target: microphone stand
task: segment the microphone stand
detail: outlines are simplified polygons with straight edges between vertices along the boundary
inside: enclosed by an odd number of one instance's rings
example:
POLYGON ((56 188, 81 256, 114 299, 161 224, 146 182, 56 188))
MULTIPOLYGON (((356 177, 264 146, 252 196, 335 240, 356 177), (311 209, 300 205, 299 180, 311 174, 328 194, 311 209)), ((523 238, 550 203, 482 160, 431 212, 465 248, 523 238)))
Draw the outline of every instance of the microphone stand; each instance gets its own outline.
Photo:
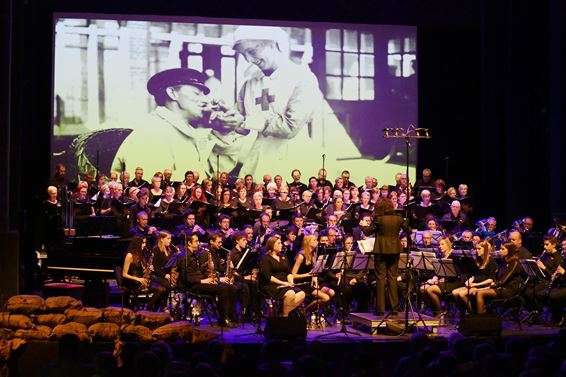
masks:
MULTIPOLYGON (((407 222, 409 218, 409 208, 408 203, 410 200, 410 183, 409 176, 410 154, 410 143, 411 139, 430 139, 429 129, 425 128, 417 128, 411 123, 406 129, 402 128, 387 128, 383 129, 384 133, 384 138, 389 139, 404 139, 406 147, 406 171, 407 183, 405 188, 406 192, 407 204, 405 204, 405 218, 407 222)), ((410 287, 412 281, 407 281, 405 295, 405 303, 404 324, 402 332, 399 335, 418 330, 417 322, 412 325, 409 324, 409 312, 412 311, 418 315, 419 319, 423 324, 425 323, 419 311, 414 308, 411 302, 411 291, 410 287)), ((409 271, 409 277, 412 280, 412 265, 410 253, 411 243, 411 239, 410 235, 407 235, 407 246, 406 250, 407 260, 406 271, 409 271)), ((391 315, 390 311, 384 318, 382 322, 391 315)), ((396 305, 399 306, 400 302, 396 305)))

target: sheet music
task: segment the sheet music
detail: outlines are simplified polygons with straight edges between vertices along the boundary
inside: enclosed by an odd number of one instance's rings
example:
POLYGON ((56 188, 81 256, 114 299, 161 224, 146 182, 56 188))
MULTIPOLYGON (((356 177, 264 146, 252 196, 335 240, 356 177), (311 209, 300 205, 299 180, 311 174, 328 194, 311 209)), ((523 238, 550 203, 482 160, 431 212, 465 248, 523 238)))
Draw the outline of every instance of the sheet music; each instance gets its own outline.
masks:
POLYGON ((373 237, 362 240, 357 241, 359 249, 362 253, 369 253, 373 252, 375 242, 375 238, 373 237))

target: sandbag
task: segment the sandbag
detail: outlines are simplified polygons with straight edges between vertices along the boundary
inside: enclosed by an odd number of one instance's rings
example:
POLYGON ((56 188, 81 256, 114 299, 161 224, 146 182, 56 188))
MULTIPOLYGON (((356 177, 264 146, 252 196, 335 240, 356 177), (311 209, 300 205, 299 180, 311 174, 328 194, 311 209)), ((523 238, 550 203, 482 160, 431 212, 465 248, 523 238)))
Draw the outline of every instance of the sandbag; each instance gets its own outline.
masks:
POLYGON ((89 326, 101 320, 103 314, 101 309, 89 307, 84 307, 80 309, 66 309, 65 314, 69 320, 69 321, 81 323, 88 327, 89 326))
POLYGON ((155 329, 166 324, 170 323, 172 319, 168 313, 163 313, 147 311, 138 311, 136 314, 136 323, 143 325, 151 329, 155 329))
POLYGON ((45 300, 46 306, 48 311, 54 313, 64 313, 68 309, 78 309, 82 308, 82 302, 70 296, 58 296, 54 297, 50 297, 45 300))
POLYGON ((16 330, 19 329, 32 329, 33 325, 31 318, 25 315, 21 314, 13 314, 6 312, 2 312, 0 315, 0 327, 8 328, 16 330))
POLYGON ((63 336, 67 334, 75 334, 79 337, 81 341, 90 341, 90 336, 87 328, 84 324, 76 322, 69 322, 62 324, 58 325, 52 330, 51 339, 59 339, 63 336))
POLYGON ((39 325, 34 328, 27 330, 20 329, 15 332, 15 337, 24 339, 29 340, 49 340, 52 332, 52 327, 41 325, 39 325))
POLYGON ((88 328, 89 335, 94 339, 99 340, 113 340, 117 338, 120 334, 120 329, 118 325, 114 323, 107 322, 105 323, 96 323, 92 325, 88 328))
POLYGON ((56 326, 65 322, 66 318, 65 314, 57 313, 49 313, 47 314, 42 314, 32 315, 31 319, 32 318, 36 324, 48 326, 52 328, 56 326))
POLYGON ((193 327, 191 323, 187 321, 180 321, 167 324, 162 326, 154 330, 152 336, 157 340, 170 341, 174 341, 179 339, 183 339, 192 342, 193 332, 193 327))
POLYGON ((9 312, 12 313, 29 314, 38 312, 42 312, 46 310, 46 305, 45 301, 41 296, 35 295, 17 295, 9 298, 6 305, 9 312))
POLYGON ((118 307, 109 307, 102 309, 104 319, 108 322, 111 322, 120 325, 124 324, 133 323, 136 317, 135 313, 131 309, 118 307))
POLYGON ((121 326, 121 336, 122 340, 127 341, 140 341, 144 342, 153 341, 152 332, 150 329, 144 326, 140 325, 124 324, 126 325, 121 326))

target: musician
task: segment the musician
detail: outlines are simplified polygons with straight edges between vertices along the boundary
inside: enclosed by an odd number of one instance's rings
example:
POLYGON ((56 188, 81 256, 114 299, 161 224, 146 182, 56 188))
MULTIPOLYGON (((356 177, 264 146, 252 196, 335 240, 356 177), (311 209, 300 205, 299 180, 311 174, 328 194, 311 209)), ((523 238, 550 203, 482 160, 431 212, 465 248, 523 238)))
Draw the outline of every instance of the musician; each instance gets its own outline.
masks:
MULTIPOLYGON (((565 316, 564 307, 566 304, 566 278, 564 260, 564 254, 562 254, 563 260, 562 265, 558 266, 547 288, 546 295, 548 299, 548 302, 554 323, 558 324, 558 326, 563 326, 566 318, 565 316)), ((566 240, 562 241, 563 251, 566 250, 566 240)))
POLYGON ((155 213, 155 215, 172 216, 179 214, 168 210, 171 204, 177 202, 175 198, 175 189, 171 186, 167 186, 164 190, 164 196, 161 201, 160 204, 155 213))
POLYGON ((370 193, 366 191, 365 191, 361 193, 361 203, 356 206, 354 210, 354 217, 356 220, 360 220, 361 218, 360 214, 364 212, 373 212, 374 208, 374 206, 370 203, 371 197, 370 193))
POLYGON ((357 186, 353 186, 349 188, 350 193, 350 197, 349 202, 352 204, 356 205, 360 203, 361 201, 361 200, 358 187, 357 186))
POLYGON ((436 183, 434 179, 432 178, 432 174, 431 169, 427 168, 425 168, 422 172, 422 177, 417 179, 414 185, 413 190, 413 194, 414 196, 418 195, 419 191, 419 187, 424 186, 431 187, 435 187, 436 183))
POLYGON ((297 238, 298 233, 298 229, 295 225, 291 225, 286 228, 285 233, 285 240, 283 241, 283 245, 282 254, 286 255, 289 261, 294 261, 296 256, 300 249, 302 244, 303 236, 299 242, 298 237, 297 238))
POLYGON ((308 190, 312 192, 313 193, 315 193, 318 187, 318 180, 316 177, 312 176, 309 179, 308 190))
POLYGON ((260 290, 268 296, 277 299, 283 299, 282 317, 287 317, 291 311, 301 305, 305 298, 305 292, 295 287, 294 286, 294 279, 291 268, 285 255, 280 254, 282 249, 282 243, 280 239, 276 237, 270 237, 266 244, 266 255, 261 259, 260 266, 260 290))
POLYGON ((149 191, 150 201, 154 202, 157 202, 152 199, 155 197, 161 198, 163 195, 163 191, 161 188, 161 183, 162 179, 160 175, 155 174, 152 178, 151 183, 151 187, 149 191))
POLYGON ((231 250, 234 246, 231 238, 235 230, 231 228, 231 219, 229 215, 221 214, 218 218, 217 224, 218 228, 217 229, 222 239, 222 246, 226 249, 231 250))
POLYGON ((413 250, 424 249, 431 249, 437 246, 437 242, 433 239, 432 231, 428 230, 422 232, 421 241, 412 245, 413 249, 413 250))
POLYGON ((243 210, 247 210, 252 208, 252 202, 248 196, 248 193, 246 188, 245 185, 240 186, 242 187, 238 187, 237 192, 237 197, 233 199, 232 200, 231 206, 234 208, 239 208, 243 210))
POLYGON ((515 229, 510 231, 508 236, 509 242, 510 242, 516 247, 517 251, 517 257, 520 259, 531 259, 532 257, 532 253, 525 247, 523 245, 522 235, 520 231, 519 231, 515 229))
MULTIPOLYGON (((331 182, 326 179, 327 177, 327 173, 326 169, 319 169, 318 173, 318 177, 317 181, 318 187, 325 188, 323 187, 329 186, 331 187, 332 186, 331 182)), ((310 184, 310 179, 309 182, 310 184)))
POLYGON ((253 210, 258 211, 262 211, 264 210, 262 202, 263 200, 263 194, 260 192, 255 192, 252 197, 251 207, 249 207, 253 210))
POLYGON ((95 211, 91 199, 87 195, 87 188, 83 186, 78 190, 78 194, 74 201, 75 201, 75 205, 73 208, 73 215, 75 220, 91 216, 95 216, 95 211))
POLYGON ((258 306, 259 290, 257 283, 257 275, 259 264, 258 253, 248 246, 247 235, 243 232, 239 231, 234 233, 233 237, 235 246, 231 251, 229 255, 230 262, 235 276, 234 282, 238 290, 242 312, 241 312, 243 318, 248 314, 256 311, 258 306), (251 302, 253 307, 249 306, 251 302))
POLYGON ((156 227, 148 225, 148 214, 144 211, 139 211, 136 216, 136 223, 130 230, 130 237, 138 237, 153 240, 147 243, 154 243, 155 238, 159 233, 156 227))
POLYGON ((252 195, 254 193, 255 185, 253 175, 249 174, 246 174, 244 177, 244 187, 246 188, 248 195, 252 195))
POLYGON ((505 264, 499 268, 496 281, 490 284, 489 288, 479 289, 476 293, 477 314, 481 314, 485 313, 486 301, 497 298, 508 298, 513 296, 519 292, 522 284, 521 271, 521 266, 518 255, 518 248, 512 243, 508 242, 501 245, 501 256, 504 258, 505 264))
POLYGON ((48 248, 60 246, 62 244, 64 235, 62 213, 62 203, 57 199, 58 193, 58 189, 54 186, 49 186, 47 189, 47 198, 43 201, 42 205, 43 223, 41 229, 43 233, 43 239, 45 244, 48 248))
POLYGON ((138 192, 136 196, 138 200, 135 204, 131 206, 130 211, 130 219, 136 219, 139 212, 145 212, 148 217, 153 217, 153 208, 149 204, 149 190, 143 186, 138 192))
POLYGON ((337 217, 336 218, 338 222, 343 216, 348 215, 349 217, 349 213, 347 211, 348 207, 344 202, 342 197, 341 195, 336 197, 335 197, 334 201, 327 206, 326 211, 327 217, 332 215, 337 217))
POLYGON ((479 232, 480 230, 480 235, 482 239, 486 239, 487 237, 494 238, 496 235, 497 220, 493 217, 489 217, 486 222, 484 226, 480 227, 479 232))
POLYGON ((301 196, 303 203, 301 203, 297 209, 297 212, 301 214, 302 216, 306 216, 311 208, 316 208, 316 204, 312 201, 312 192, 309 190, 305 190, 302 194, 301 196))
POLYGON ((149 311, 156 311, 160 308, 163 301, 167 296, 167 289, 157 281, 152 278, 153 270, 153 266, 151 262, 152 257, 146 258, 146 239, 142 237, 134 236, 130 243, 127 253, 125 257, 122 271, 123 283, 128 290, 137 294, 143 289, 147 289, 151 295, 147 306, 149 311))
POLYGON ((293 200, 289 197, 289 190, 288 186, 282 185, 280 188, 279 193, 279 197, 275 199, 273 205, 275 210, 279 211, 279 210, 292 208, 294 204, 293 200))
POLYGON ((342 309, 349 311, 352 301, 355 300, 357 304, 356 311, 361 312, 368 312, 370 297, 370 288, 368 284, 364 270, 354 270, 353 268, 355 257, 360 251, 354 248, 355 242, 351 235, 347 235, 344 239, 344 247, 343 251, 345 252, 344 269, 334 270, 329 270, 325 276, 330 287, 334 290, 340 292, 338 296, 340 301, 339 304, 342 309))
POLYGON ((535 280, 534 284, 529 284, 525 290, 524 295, 528 300, 528 304, 538 312, 540 312, 545 299, 547 290, 552 277, 558 268, 563 263, 563 259, 557 249, 558 239, 553 237, 545 236, 543 243, 544 251, 537 261, 537 265, 545 275, 545 279, 539 279, 535 280))
POLYGON ((172 169, 168 168, 166 168, 163 170, 163 174, 161 182, 161 189, 164 190, 168 186, 173 186, 173 181, 171 180, 172 176, 172 169))
POLYGON ((387 200, 379 200, 376 205, 373 222, 370 224, 362 220, 359 225, 363 227, 364 232, 366 236, 374 236, 376 239, 373 252, 375 254, 376 288, 376 313, 381 316, 385 310, 385 284, 387 279, 387 290, 389 301, 393 311, 397 311, 398 301, 397 281, 399 255, 402 251, 402 247, 399 239, 399 232, 403 229, 408 230, 408 226, 407 221, 400 216, 396 215, 393 209, 391 201, 387 200))
MULTIPOLYGON (((424 298, 427 305, 432 308, 433 314, 436 317, 440 315, 442 309, 441 300, 443 293, 451 292, 464 284, 458 277, 440 277, 436 275, 422 284, 419 289, 424 298)), ((442 237, 439 242, 440 255, 438 259, 452 259, 452 245, 453 241, 452 237, 442 237)))
POLYGON ((134 179, 128 183, 128 187, 136 187, 140 189, 143 187, 148 188, 149 186, 149 182, 143 179, 143 176, 144 172, 143 168, 139 166, 135 168, 134 179))
POLYGON ((414 205, 411 209, 412 221, 413 226, 418 229, 422 230, 426 228, 426 224, 427 218, 436 216, 438 211, 436 207, 431 200, 431 194, 429 190, 423 189, 420 195, 421 200, 419 204, 414 205))
POLYGON ((223 188, 222 191, 220 201, 217 205, 219 209, 228 208, 233 208, 232 205, 232 194, 230 189, 228 188, 223 188))
MULTIPOLYGON (((364 227, 363 227, 359 225, 358 226, 353 228, 352 231, 352 235, 353 239, 355 242, 368 238, 365 234, 364 231, 364 227)), ((372 220, 372 217, 370 212, 364 212, 361 214, 361 218, 360 220, 365 222, 367 224, 371 224, 372 220)))
POLYGON ((206 233, 204 229, 196 223, 196 217, 194 211, 189 209, 184 212, 184 223, 176 227, 176 236, 179 240, 183 240, 183 244, 185 245, 187 237, 195 233, 199 239, 203 240, 206 233))
POLYGON ((442 221, 445 222, 445 227, 448 234, 454 234, 470 228, 468 217, 462 210, 460 202, 457 200, 453 200, 450 206, 450 213, 445 214, 442 218, 442 221))
POLYGON ((264 246, 269 238, 273 235, 274 231, 270 228, 271 222, 271 218, 270 214, 266 212, 262 212, 260 215, 259 220, 254 226, 254 236, 256 240, 256 244, 264 246))
POLYGON ((275 200, 277 197, 278 186, 277 185, 275 182, 271 182, 266 185, 267 194, 266 198, 275 200))
POLYGON ((220 281, 224 280, 224 284, 214 281, 212 266, 209 265, 209 251, 199 248, 200 244, 197 236, 194 234, 188 237, 187 248, 185 254, 178 259, 177 266, 179 273, 179 282, 181 289, 184 289, 191 293, 217 296, 218 300, 218 325, 222 327, 236 327, 231 318, 235 313, 235 306, 237 293, 234 287, 225 283, 227 278, 220 278, 220 281))
POLYGON ((313 296, 314 300, 309 303, 305 308, 306 313, 326 305, 335 294, 335 291, 327 286, 322 286, 317 276, 311 273, 315 262, 318 243, 316 236, 312 235, 313 236, 305 236, 303 242, 301 251, 296 255, 294 264, 292 270, 292 272, 295 283, 307 283, 307 285, 302 286, 301 289, 309 296, 313 296))
POLYGON ((172 255, 179 252, 179 249, 172 244, 172 235, 167 231, 160 231, 158 238, 157 243, 153 248, 151 252, 153 255, 153 268, 154 274, 152 282, 154 282, 164 287, 166 291, 156 303, 156 304, 160 309, 164 309, 166 306, 166 301, 172 288, 171 272, 171 268, 167 268, 165 267, 172 255))
POLYGON ((344 188, 349 189, 350 189, 353 187, 357 187, 354 183, 350 181, 350 172, 347 170, 343 170, 341 174, 341 177, 343 181, 343 184, 344 188))
POLYGON ((472 313, 472 309, 469 298, 475 296, 478 290, 479 289, 488 287, 496 280, 497 274, 498 266, 494 259, 491 257, 490 252, 491 247, 488 241, 482 241, 475 246, 476 253, 476 264, 478 268, 478 274, 468 277, 463 287, 459 287, 453 290, 452 293, 456 300, 463 303, 465 309, 461 310, 462 314, 466 309, 472 313))
POLYGON ((69 181, 65 176, 66 172, 66 168, 64 164, 60 163, 58 163, 55 167, 55 172, 53 176, 48 183, 48 185, 57 187, 64 186, 68 186, 69 182, 69 181))
POLYGON ((343 188, 342 191, 342 197, 344 204, 348 205, 348 207, 351 203, 350 201, 351 197, 351 193, 349 188, 343 188))
POLYGON ((300 170, 296 169, 292 169, 291 176, 293 180, 294 181, 289 184, 289 188, 297 188, 299 192, 301 196, 303 192, 307 190, 307 185, 306 185, 300 181, 301 179, 301 174, 300 170))

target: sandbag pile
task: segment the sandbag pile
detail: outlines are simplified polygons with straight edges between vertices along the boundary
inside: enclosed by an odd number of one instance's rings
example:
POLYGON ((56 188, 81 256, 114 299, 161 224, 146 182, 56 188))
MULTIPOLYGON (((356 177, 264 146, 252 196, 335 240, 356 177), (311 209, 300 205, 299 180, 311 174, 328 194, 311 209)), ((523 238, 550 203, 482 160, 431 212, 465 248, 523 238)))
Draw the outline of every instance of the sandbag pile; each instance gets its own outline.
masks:
POLYGON ((102 309, 83 306, 81 301, 69 296, 52 297, 45 299, 36 295, 21 295, 11 297, 6 304, 7 312, 0 312, 0 333, 2 339, 11 339, 24 341, 35 340, 57 340, 66 334, 72 333, 77 335, 82 341, 113 341, 117 340, 149 342, 161 340, 170 341, 182 339, 195 343, 207 342, 218 337, 218 334, 209 331, 193 328, 191 323, 185 321, 173 322, 169 314, 144 311, 134 312, 130 309, 117 307, 109 307, 102 309))

